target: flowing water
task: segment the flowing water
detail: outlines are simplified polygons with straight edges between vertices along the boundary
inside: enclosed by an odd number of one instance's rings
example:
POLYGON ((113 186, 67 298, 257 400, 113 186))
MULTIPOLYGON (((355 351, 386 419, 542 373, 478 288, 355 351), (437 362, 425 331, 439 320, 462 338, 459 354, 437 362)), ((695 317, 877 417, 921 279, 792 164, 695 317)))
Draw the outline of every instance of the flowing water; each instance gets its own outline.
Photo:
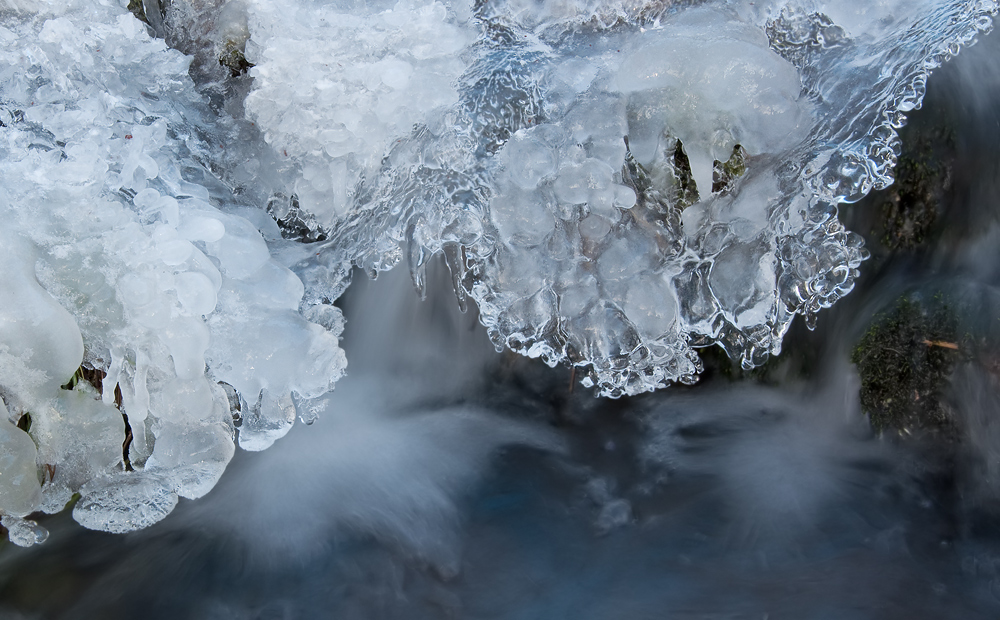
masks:
MULTIPOLYGON (((579 384, 586 367, 547 366, 543 360, 495 350, 496 336, 482 326, 475 302, 463 314, 455 302, 454 260, 428 256, 369 279, 357 268, 337 306, 348 319, 340 343, 351 366, 332 392, 314 397, 307 418, 276 442, 266 426, 256 436, 274 445, 261 452, 237 451, 215 488, 199 499, 181 499, 172 513, 148 528, 122 535, 82 529, 67 511, 33 517, 51 533, 43 545, 0 547, 0 618, 357 618, 580 619, 647 618, 792 619, 995 618, 1000 616, 1000 424, 1000 219, 995 215, 1000 173, 1000 39, 990 34, 933 73, 922 108, 902 131, 903 149, 897 184, 839 209, 843 224, 866 237, 870 254, 851 293, 820 315, 813 331, 796 318, 780 346, 781 352, 753 371, 707 347, 699 382, 616 399, 595 397, 618 379, 579 384), (951 356, 916 381, 902 406, 865 390, 866 361, 900 346, 951 356), (946 307, 946 325, 899 337, 909 321, 924 324, 938 307, 946 307), (866 402, 899 413, 875 433, 866 402), (896 316, 893 333, 871 331, 896 316), (892 209, 900 203, 923 205, 923 211, 892 209)), ((547 16, 522 7, 520 18, 542 34, 547 16)), ((486 269, 489 286, 516 290, 516 284, 486 269)), ((498 192, 533 193, 499 178, 498 192)), ((437 135, 419 148, 439 151, 447 140, 437 135)), ((314 266, 296 268, 309 291, 314 266)), ((300 251, 271 239, 275 255, 300 251)), ((607 327, 575 323, 586 334, 607 327)), ((262 390, 249 379, 244 394, 262 390)))

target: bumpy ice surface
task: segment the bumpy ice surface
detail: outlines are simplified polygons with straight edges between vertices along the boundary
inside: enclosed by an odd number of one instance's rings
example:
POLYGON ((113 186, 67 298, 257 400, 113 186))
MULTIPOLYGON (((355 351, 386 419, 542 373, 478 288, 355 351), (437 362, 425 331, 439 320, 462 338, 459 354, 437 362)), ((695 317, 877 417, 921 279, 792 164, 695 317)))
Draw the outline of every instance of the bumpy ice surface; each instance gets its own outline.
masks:
POLYGON ((809 319, 850 291, 865 253, 861 239, 837 222, 837 205, 890 183, 904 114, 919 105, 928 73, 990 26, 997 2, 952 0, 877 3, 556 1, 321 3, 304 0, 175 0, 165 7, 145 1, 146 26, 115 1, 12 1, 0 16, 0 178, 1 254, 0 389, 12 423, 0 425, 0 512, 14 542, 30 545, 46 534, 23 517, 37 510, 58 511, 79 492, 73 516, 88 527, 123 533, 163 519, 181 497, 197 498, 210 490, 239 445, 263 450, 288 430, 297 414, 313 417, 346 364, 337 341, 343 318, 332 304, 347 286, 352 265, 376 274, 406 260, 419 290, 429 258, 444 253, 460 304, 473 299, 494 343, 553 364, 568 362, 602 395, 634 394, 698 376, 697 347, 719 344, 749 367, 780 351, 782 337, 796 313, 809 319))
POLYGON ((334 332, 307 321, 297 312, 304 286, 291 272, 274 261, 258 229, 239 215, 233 197, 187 179, 201 176, 209 145, 225 141, 226 125, 215 121, 187 77, 188 59, 147 34, 144 25, 121 7, 82 2, 26 5, 5 14, 0 31, 0 122, 0 216, 4 221, 0 250, 5 268, 0 278, 0 383, 12 424, 0 424, 3 459, 0 510, 15 542, 31 542, 32 526, 15 520, 37 510, 60 511, 76 492, 75 518, 86 526, 118 533, 144 527, 166 516, 180 497, 199 498, 212 488, 234 453, 234 409, 242 447, 259 451, 286 432, 296 417, 291 395, 306 400, 325 394, 346 366, 334 332))
MULTIPOLYGON (((849 292, 866 253, 861 239, 837 221, 837 206, 890 183, 905 113, 919 106, 928 73, 991 25, 996 2, 889 2, 875 6, 802 2, 613 3, 479 2, 473 11, 459 3, 416 12, 404 2, 384 11, 360 29, 328 25, 354 22, 330 16, 309 30, 297 4, 291 20, 252 18, 248 53, 257 64, 247 110, 269 142, 297 163, 287 188, 296 222, 309 221, 307 239, 329 238, 301 270, 310 296, 335 298, 352 263, 375 273, 406 259, 419 289, 428 257, 445 253, 459 299, 474 298, 494 344, 554 363, 574 363, 602 395, 636 394, 676 381, 693 382, 701 368, 695 348, 718 344, 749 368, 780 352, 782 337, 797 313, 814 322, 816 313, 849 292), (337 43, 313 44, 305 57, 282 36, 302 40, 326 28, 337 43), (405 12, 419 27, 390 30, 405 12), (457 61, 465 62, 454 88, 441 89, 442 79, 459 75, 457 61), (306 65, 314 79, 305 83, 298 69, 306 65), (288 106, 287 92, 304 107, 288 106)), ((348 9, 336 5, 313 15, 341 14, 348 9)))

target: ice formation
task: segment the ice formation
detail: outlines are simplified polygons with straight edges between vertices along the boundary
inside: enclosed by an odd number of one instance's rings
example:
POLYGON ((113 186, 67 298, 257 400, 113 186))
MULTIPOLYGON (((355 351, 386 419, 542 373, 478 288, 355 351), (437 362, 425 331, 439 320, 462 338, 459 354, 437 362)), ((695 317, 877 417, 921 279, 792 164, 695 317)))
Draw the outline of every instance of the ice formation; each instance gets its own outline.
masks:
MULTIPOLYGON (((335 207, 310 212, 308 200, 295 203, 327 241, 300 269, 309 297, 336 297, 352 263, 375 273, 406 258, 419 290, 428 256, 445 253, 460 301, 472 297, 496 347, 581 367, 584 384, 607 396, 634 394, 678 382, 693 383, 701 367, 695 348, 718 344, 749 368, 780 352, 782 338, 797 313, 813 324, 816 313, 849 292, 866 253, 862 239, 839 224, 836 208, 890 182, 905 113, 919 106, 928 73, 991 25, 997 3, 960 1, 826 6, 808 2, 591 3, 509 1, 477 3, 472 18, 481 34, 457 56, 467 61, 454 105, 423 112, 423 120, 386 142, 384 124, 373 124, 382 156, 377 172, 361 168, 335 207)), ((333 103, 290 113, 269 96, 265 114, 258 94, 297 91, 303 82, 288 69, 300 56, 286 49, 257 54, 251 109, 265 134, 290 144, 338 132, 345 107, 361 113, 355 88, 333 103), (310 114, 308 124, 293 121, 294 114, 310 114)), ((303 187, 314 197, 316 162, 337 170, 342 161, 372 162, 371 142, 347 152, 313 143, 308 156, 286 151, 300 166, 290 191, 303 187)), ((438 13, 449 28, 436 45, 454 48, 467 39, 466 8, 438 13)), ((314 98, 328 81, 344 85, 341 67, 325 69, 322 51, 312 57, 314 98)), ((408 101, 421 102, 435 81, 412 79, 401 85, 408 101)), ((405 62, 426 52, 426 44, 414 35, 393 50, 405 62)), ((372 78, 367 98, 397 97, 394 88, 372 78)), ((275 35, 252 22, 248 46, 275 35)), ((367 41, 355 32, 354 50, 367 41)), ((322 97, 338 97, 331 86, 322 97)))
POLYGON ((200 498, 218 481, 237 443, 247 450, 263 450, 288 430, 298 413, 311 418, 347 364, 337 342, 343 320, 333 303, 349 283, 352 265, 376 274, 406 260, 419 290, 429 258, 444 253, 460 304, 472 298, 495 346, 581 368, 584 384, 615 398, 695 379, 701 367, 695 348, 718 344, 749 367, 778 352, 792 317, 814 315, 850 291, 865 253, 862 240, 838 223, 836 206, 890 183, 904 114, 919 106, 928 73, 992 25, 995 0, 941 0, 868 4, 783 1, 490 0, 315 3, 309 0, 177 0, 158 2, 9 0, 0 20, 0 213, 5 223, 0 235, 0 388, 11 422, 0 427, 0 514, 14 541, 24 545, 45 537, 26 515, 60 510, 78 493, 73 516, 88 527, 121 533, 157 522, 183 497, 200 498))
POLYGON ((78 493, 73 516, 87 527, 120 533, 147 526, 168 514, 180 497, 197 498, 210 491, 234 453, 234 411, 238 411, 239 443, 246 449, 263 449, 287 431, 296 416, 292 398, 311 399, 326 393, 346 365, 335 334, 304 319, 298 311, 304 285, 273 259, 258 228, 238 215, 235 198, 188 179, 200 178, 210 145, 225 138, 225 123, 216 124, 187 75, 189 59, 148 35, 145 26, 120 6, 85 1, 23 5, 4 14, 0 42, 5 52, 0 60, 0 212, 4 221, 0 250, 5 268, 0 276, 0 385, 11 423, 0 425, 3 460, 0 481, 0 511, 15 543, 31 542, 32 525, 19 519, 35 511, 58 512, 78 493))

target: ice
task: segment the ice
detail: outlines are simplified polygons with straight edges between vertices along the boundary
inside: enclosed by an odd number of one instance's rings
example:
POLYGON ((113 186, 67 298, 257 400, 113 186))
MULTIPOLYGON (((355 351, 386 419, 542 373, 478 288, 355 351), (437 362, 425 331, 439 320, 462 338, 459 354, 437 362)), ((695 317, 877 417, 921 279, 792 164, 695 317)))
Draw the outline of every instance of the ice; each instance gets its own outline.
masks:
MULTIPOLYGON (((218 259, 223 275, 227 275, 236 280, 246 279, 263 266, 270 260, 270 255, 266 245, 257 231, 249 222, 235 217, 229 217, 221 221, 225 229, 225 234, 205 245, 208 255, 218 259)), ((220 219, 224 215, 219 213, 220 219)))
POLYGON ((161 520, 172 511, 178 501, 178 497, 167 482, 158 476, 143 472, 130 475, 122 474, 93 480, 80 489, 81 497, 73 508, 73 517, 80 524, 91 529, 115 533, 123 533, 147 527, 161 520))
MULTIPOLYGON (((458 82, 458 100, 445 109, 428 110, 412 132, 397 129, 395 142, 381 146, 381 167, 359 176, 347 210, 313 212, 328 237, 318 254, 295 265, 306 284, 305 299, 318 301, 340 291, 336 278, 354 264, 374 274, 406 259, 418 291, 429 256, 446 255, 460 304, 472 297, 495 344, 548 362, 578 365, 585 383, 614 398, 696 379, 702 367, 695 349, 718 344, 749 369, 777 352, 794 315, 805 315, 811 326, 816 313, 848 293, 866 255, 862 240, 838 223, 836 206, 889 183, 904 114, 919 104, 928 72, 990 26, 996 3, 922 2, 897 12, 891 6, 840 9, 828 15, 812 3, 703 3, 523 2, 512 0, 478 4, 474 13, 482 35, 460 55, 468 63, 458 82)), ((315 207, 298 196, 304 222, 315 207)), ((280 126, 259 116, 266 132, 280 126)), ((358 119, 364 107, 340 113, 358 119)), ((258 74, 263 84, 277 77, 258 74)))
POLYGON ((760 28, 728 21, 722 13, 710 10, 692 10, 660 29, 624 61, 616 77, 618 88, 629 97, 629 132, 633 154, 641 164, 648 165, 656 155, 657 143, 664 134, 683 138, 698 187, 711 188, 712 161, 727 159, 734 146, 739 144, 754 154, 782 151, 801 141, 811 125, 810 103, 800 98, 800 79, 794 67, 770 50, 765 34, 760 28))
MULTIPOLYGON (((246 395, 255 402, 265 385, 269 399, 295 411, 293 398, 316 398, 331 388, 346 364, 335 333, 307 321, 298 312, 304 285, 273 258, 260 230, 237 213, 257 212, 240 203, 230 187, 206 168, 242 154, 223 154, 219 146, 241 130, 237 121, 214 113, 188 76, 190 59, 148 35, 146 28, 120 5, 81 0, 77 2, 15 6, 3 16, 0 34, 0 216, 4 221, 0 247, 4 268, 0 281, 0 390, 15 425, 2 430, 4 463, 0 471, 0 512, 6 521, 39 510, 58 512, 79 492, 74 517, 88 527, 117 533, 148 526, 168 514, 180 497, 199 498, 213 487, 234 454, 236 436, 227 395, 218 382, 249 387, 246 395), (270 338, 246 340, 245 325, 270 338)), ((31 541, 31 528, 20 521, 10 521, 11 538, 20 544, 31 541)), ((230 35, 239 29, 230 15, 219 26, 230 35)))
POLYGON ((32 512, 41 500, 41 491, 35 466, 36 448, 27 433, 4 421, 0 421, 0 510, 5 516, 22 517, 32 512))
POLYGON ((359 181, 375 173, 392 141, 409 133, 415 124, 425 122, 428 112, 456 104, 458 97, 454 84, 466 66, 457 54, 474 40, 475 33, 467 21, 469 7, 431 2, 376 3, 360 11, 351 3, 333 3, 324 6, 285 0, 259 0, 248 3, 250 39, 247 52, 255 85, 246 100, 247 113, 262 129, 265 137, 291 169, 291 184, 284 193, 295 194, 299 203, 325 226, 350 211, 359 181))
POLYGON ((23 547, 27 547, 44 542, 48 537, 48 531, 33 521, 10 516, 0 517, 0 522, 8 531, 9 540, 16 545, 23 547))
POLYGON ((70 313, 39 285, 32 272, 37 249, 21 236, 5 231, 0 248, 0 254, 6 267, 0 275, 0 285, 5 293, 0 300, 0 349, 4 354, 17 356, 27 375, 21 382, 21 390, 12 394, 13 404, 24 407, 33 406, 71 377, 83 359, 84 347, 80 331, 70 313))
POLYGON ((228 408, 217 407, 217 416, 215 422, 209 421, 196 425, 173 424, 168 422, 162 423, 155 429, 157 440, 156 448, 145 464, 145 470, 160 472, 167 477, 173 478, 178 494, 189 499, 196 499, 208 493, 222 474, 234 453, 234 431, 228 408))
MULTIPOLYGON (((990 27, 997 3, 948 0, 826 6, 804 0, 776 2, 490 1, 312 2, 308 0, 181 0, 143 5, 144 24, 121 5, 94 0, 16 0, 0 18, 0 254, 0 390, 10 414, 4 469, 39 484, 3 490, 0 514, 14 520, 37 509, 56 510, 75 492, 83 496, 73 513, 86 526, 119 532, 151 524, 169 513, 179 497, 200 498, 216 483, 236 449, 262 450, 287 433, 298 413, 312 421, 347 364, 338 340, 345 319, 335 303, 357 266, 374 276, 405 260, 418 293, 424 291, 429 260, 443 254, 460 306, 472 299, 494 345, 555 364, 571 363, 584 384, 611 398, 696 380, 702 366, 695 349, 718 344, 749 369, 780 350, 782 338, 796 314, 810 319, 850 291, 866 254, 862 240, 839 223, 836 208, 890 182, 905 113, 919 106, 929 72, 990 27)), ((626 510, 609 508, 608 524, 619 523, 626 510)))
POLYGON ((373 538, 406 556, 432 566, 443 575, 455 575, 461 565, 461 526, 469 496, 496 467, 496 458, 522 460, 525 448, 563 456, 570 448, 564 438, 546 424, 512 411, 510 415, 474 403, 492 381, 489 371, 497 361, 482 329, 474 329, 474 318, 448 303, 450 281, 442 260, 436 259, 428 268, 426 302, 413 294, 406 271, 398 270, 381 275, 376 282, 358 282, 364 289, 344 300, 344 311, 352 316, 344 342, 354 345, 351 370, 334 392, 317 400, 323 409, 313 426, 298 425, 270 448, 247 459, 205 498, 188 506, 162 527, 172 533, 193 524, 215 541, 248 542, 246 560, 249 566, 261 560, 270 566, 301 566, 307 558, 324 558, 332 541, 373 538), (517 446, 521 449, 503 454, 505 449, 517 446))
POLYGON ((215 308, 217 301, 217 291, 211 280, 203 274, 195 272, 185 272, 176 276, 175 280, 178 299, 184 313, 193 316, 209 315, 215 308))
POLYGON ((125 434, 124 422, 120 412, 96 398, 97 394, 82 384, 79 389, 61 390, 46 408, 32 410, 30 434, 39 443, 38 462, 47 465, 47 483, 69 487, 75 490, 94 477, 113 470, 122 458, 122 444, 125 434))

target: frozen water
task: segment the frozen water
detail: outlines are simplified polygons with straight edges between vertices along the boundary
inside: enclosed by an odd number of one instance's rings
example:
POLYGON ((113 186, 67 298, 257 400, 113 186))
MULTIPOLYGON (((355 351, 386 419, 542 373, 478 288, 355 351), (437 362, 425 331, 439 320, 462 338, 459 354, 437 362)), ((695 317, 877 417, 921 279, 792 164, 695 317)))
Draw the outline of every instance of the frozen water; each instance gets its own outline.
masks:
POLYGON ((28 547, 45 541, 48 536, 48 532, 43 528, 33 521, 10 516, 4 516, 0 518, 0 522, 8 531, 8 536, 10 541, 16 545, 23 547, 28 547))
MULTIPOLYGON (((95 0, 17 0, 0 19, 0 259, 0 390, 10 413, 3 474, 21 482, 0 481, 0 513, 12 518, 58 509, 80 492, 74 515, 88 527, 119 532, 149 525, 170 512, 179 497, 199 498, 212 488, 239 446, 262 451, 290 430, 297 415, 313 421, 347 364, 338 340, 344 317, 333 303, 348 286, 352 265, 376 275, 406 259, 417 291, 423 292, 428 261, 443 254, 461 307, 472 299, 495 347, 579 367, 583 383, 612 398, 695 380, 702 367, 695 348, 718 344, 749 368, 780 350, 782 337, 797 313, 810 319, 850 291, 866 252, 862 241, 837 221, 837 206, 889 183, 905 113, 919 106, 928 73, 991 26, 996 1, 947 0, 830 6, 809 2, 424 1, 319 4, 306 0, 182 0, 142 3, 146 26, 122 5, 95 0)), ((609 501, 602 528, 628 520, 629 507, 609 501)))
POLYGON ((41 500, 41 489, 38 482, 35 464, 36 449, 28 435, 12 425, 0 422, 0 479, 0 510, 3 514, 18 517, 25 516, 34 510, 41 500))
MULTIPOLYGON (((307 299, 337 296, 351 263, 375 274, 406 258, 419 291, 428 257, 443 252, 451 268, 459 301, 474 299, 496 347, 581 367, 583 383, 610 397, 638 393, 679 381, 694 382, 701 367, 695 348, 718 344, 749 368, 780 352, 782 337, 796 314, 813 324, 816 313, 849 292, 866 253, 860 237, 842 228, 836 208, 890 182, 905 113, 919 106, 928 72, 990 27, 996 3, 955 1, 825 10, 810 3, 631 3, 498 2, 478 4, 472 16, 480 35, 457 57, 467 61, 453 104, 441 100, 409 129, 368 124, 380 147, 380 167, 351 175, 348 193, 317 210, 300 196, 297 203, 328 238, 318 253, 296 267, 304 277, 307 299)), ((261 130, 290 144, 317 139, 320 125, 336 127, 345 109, 366 110, 356 99, 370 84, 341 95, 330 92, 307 123, 257 115, 261 130)), ((251 95, 301 90, 299 74, 266 72, 260 68, 251 95)), ((453 6, 441 18, 467 33, 466 10, 453 6)), ((298 187, 319 187, 303 160, 298 187)), ((339 82, 342 70, 316 66, 315 75, 339 82)), ((257 22, 248 44, 271 41, 257 22)))
POLYGON ((198 498, 213 487, 234 453, 234 426, 223 381, 256 403, 262 393, 291 407, 291 394, 308 399, 324 394, 346 365, 334 334, 297 314, 303 287, 294 274, 274 261, 258 228, 236 214, 241 205, 201 165, 230 129, 225 118, 213 116, 187 75, 189 59, 147 34, 145 27, 122 7, 99 3, 40 3, 9 10, 0 27, 0 153, 0 213, 5 221, 0 251, 5 266, 0 279, 0 388, 16 427, 5 422, 0 513, 14 517, 62 509, 76 491, 82 496, 73 514, 88 527, 119 532, 149 525, 169 513, 179 496, 198 498), (274 355, 284 344, 297 347, 294 354, 274 355))
POLYGON ((73 516, 76 521, 88 528, 113 533, 123 533, 147 527, 161 520, 174 509, 178 501, 178 494, 171 489, 171 483, 163 478, 143 472, 131 475, 119 474, 93 480, 80 489, 81 498, 73 508, 73 516))
MULTIPOLYGON (((238 453, 217 486, 199 501, 180 501, 167 519, 144 532, 118 537, 72 529, 68 514, 37 519, 53 533, 44 548, 25 551, 7 546, 0 558, 0 617, 375 617, 396 618, 489 617, 615 618, 619 617, 996 618, 997 409, 996 214, 989 206, 996 193, 996 35, 932 79, 931 104, 950 103, 919 115, 911 136, 945 124, 954 129, 956 185, 942 202, 944 238, 922 250, 864 265, 876 276, 822 317, 819 334, 794 329, 787 353, 761 373, 770 387, 728 380, 720 357, 704 385, 611 402, 572 385, 569 367, 551 371, 508 350, 495 356, 474 305, 464 317, 457 314, 442 256, 431 260, 424 278, 427 300, 418 303, 404 268, 384 273, 375 284, 358 275, 339 305, 349 319, 343 340, 352 371, 333 392, 298 410, 313 426, 300 425, 263 453, 238 453), (954 282, 955 261, 975 267, 977 284, 947 288, 963 306, 978 295, 991 299, 969 319, 988 327, 989 340, 964 338, 944 413, 961 425, 945 437, 874 435, 857 408, 857 388, 842 351, 865 327, 876 308, 934 272, 954 282), (976 98, 955 87, 955 69, 971 67, 976 98), (394 296, 370 296, 389 285, 394 296)), ((671 277, 626 286, 648 267, 649 236, 617 236, 589 270, 559 293, 559 308, 581 319, 572 326, 585 331, 603 318, 617 319, 613 308, 590 303, 610 281, 627 289, 615 303, 642 338, 656 338, 658 325, 717 302, 757 314, 773 279, 767 246, 729 237, 762 231, 744 222, 736 232, 717 223, 696 241, 715 260, 700 267, 680 292, 671 277)), ((154 454, 132 472, 88 482, 86 508, 107 529, 133 516, 112 508, 145 495, 136 517, 161 514, 173 504, 172 484, 159 477, 196 451, 210 467, 226 457, 213 437, 233 432, 223 423, 184 433, 158 428, 154 454)), ((729 192, 746 196, 750 179, 765 189, 774 177, 751 177, 755 155, 730 148, 712 171, 712 188, 701 185, 691 160, 676 155, 677 143, 666 138, 656 169, 642 168, 657 185, 631 191, 633 203, 655 191, 667 204, 729 192)), ((541 135, 513 133, 495 155, 511 167, 526 159, 524 182, 512 175, 507 194, 530 193, 547 181, 532 172, 560 165, 541 135), (524 134, 538 142, 517 153, 510 146, 524 134)), ((267 221, 242 210, 283 265, 321 250, 319 245, 279 241, 267 221)), ((240 434, 264 394, 241 393, 228 384, 219 386, 240 434)), ((302 308, 304 318, 338 331, 344 315, 326 302, 302 308)), ((611 235, 612 220, 593 211, 580 220, 581 236, 599 240, 611 235)), ((722 217, 692 201, 668 226, 696 227, 703 217, 722 217)), ((69 490, 45 483, 44 511, 66 503, 69 490)), ((845 214, 854 221, 877 217, 878 195, 845 214)), ((600 166, 576 162, 592 181, 601 186, 600 166)), ((20 520, 3 518, 16 540, 25 540, 20 520)), ((536 227, 518 224, 517 232, 529 239, 536 227)), ((110 373, 100 384, 113 387, 119 379, 110 373)), ((637 165, 639 144, 630 140, 637 165)))
POLYGON ((359 182, 376 172, 393 141, 408 134, 415 123, 425 123, 429 112, 456 104, 459 96, 454 84, 466 67, 458 53, 474 40, 476 34, 468 20, 470 9, 433 2, 372 3, 361 6, 348 1, 322 5, 270 0, 255 0, 248 3, 249 25, 248 60, 256 65, 251 71, 255 86, 246 101, 247 115, 263 129, 265 140, 293 165, 292 182, 287 191, 295 195, 300 206, 325 226, 344 216, 353 205, 359 182))
MULTIPOLYGON (((296 568, 329 552, 332 540, 371 536, 447 574, 456 574, 459 563, 457 538, 462 519, 462 500, 490 470, 494 455, 509 446, 527 447, 549 454, 564 454, 568 443, 552 429, 517 414, 483 406, 475 396, 488 388, 488 371, 496 360, 481 329, 475 329, 474 318, 451 307, 434 307, 413 295, 406 272, 390 272, 345 302, 345 310, 358 318, 349 322, 345 343, 352 358, 351 371, 323 401, 329 404, 313 425, 294 428, 274 447, 241 463, 211 495, 189 507, 164 528, 186 527, 185 523, 197 523, 214 538, 249 544, 247 562, 296 568), (388 359, 383 352, 390 347, 394 353, 388 359), (247 510, 232 510, 229 506, 246 506, 247 510), (415 323, 422 329, 406 328, 415 323)), ((428 287, 441 298, 451 293, 445 267, 437 260, 428 273, 428 287)))

